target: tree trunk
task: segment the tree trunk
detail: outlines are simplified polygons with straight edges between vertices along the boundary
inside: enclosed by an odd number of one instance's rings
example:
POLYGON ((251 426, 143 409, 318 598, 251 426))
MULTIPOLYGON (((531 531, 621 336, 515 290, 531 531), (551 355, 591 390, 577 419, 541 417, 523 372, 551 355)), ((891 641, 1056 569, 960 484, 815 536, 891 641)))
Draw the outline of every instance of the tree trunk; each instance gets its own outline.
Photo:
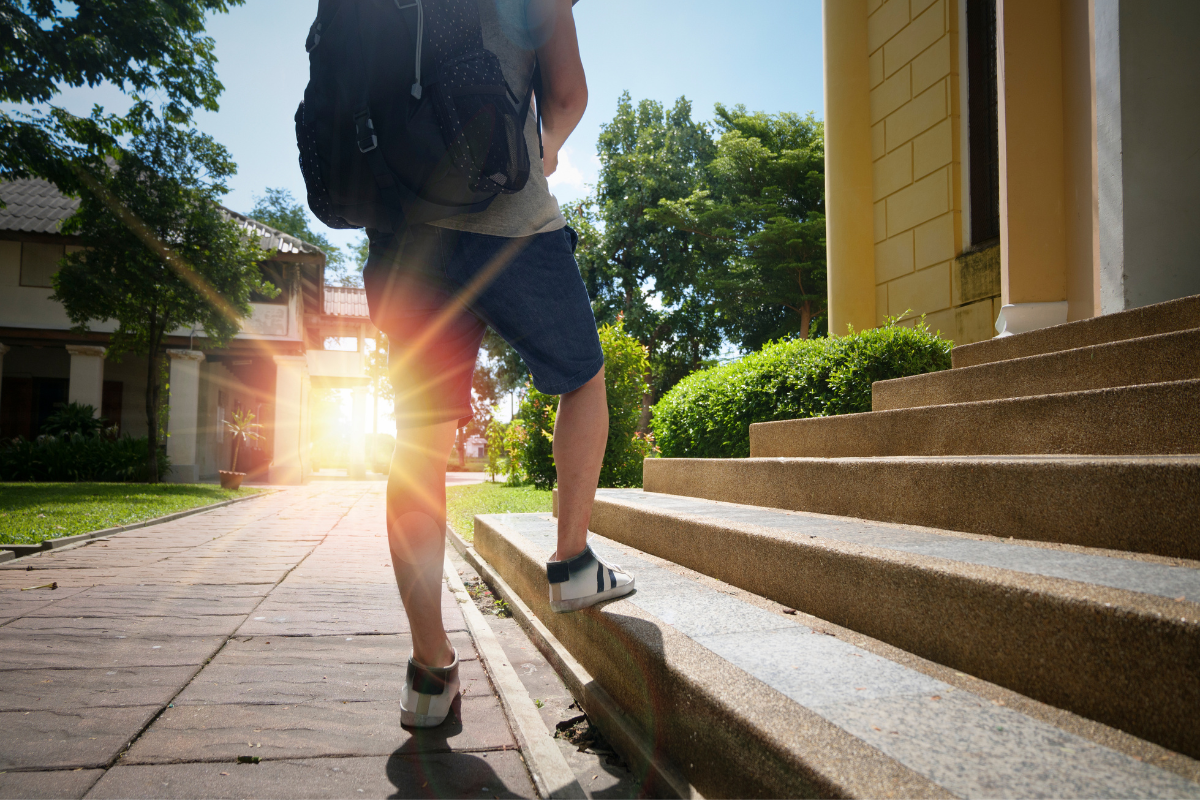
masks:
POLYGON ((158 375, 156 359, 158 348, 158 336, 152 319, 150 327, 147 374, 147 380, 145 396, 148 431, 148 464, 149 474, 146 482, 152 484, 158 483, 158 393, 158 375))
POLYGON ((808 339, 810 335, 810 327, 813 316, 812 311, 811 301, 807 301, 800 307, 801 322, 800 339, 808 339))
MULTIPOLYGON (((637 432, 644 434, 648 433, 648 427, 651 417, 651 408, 654 401, 653 388, 649 388, 643 393, 641 402, 642 406, 641 414, 639 420, 637 432)), ((648 369, 644 376, 647 386, 652 387, 652 373, 648 369)))
POLYGON ((242 438, 240 435, 234 437, 234 447, 230 472, 236 473, 240 447, 242 438))
POLYGON ((460 429, 459 435, 456 438, 456 443, 455 445, 458 457, 458 466, 460 471, 465 470, 465 429, 460 429))

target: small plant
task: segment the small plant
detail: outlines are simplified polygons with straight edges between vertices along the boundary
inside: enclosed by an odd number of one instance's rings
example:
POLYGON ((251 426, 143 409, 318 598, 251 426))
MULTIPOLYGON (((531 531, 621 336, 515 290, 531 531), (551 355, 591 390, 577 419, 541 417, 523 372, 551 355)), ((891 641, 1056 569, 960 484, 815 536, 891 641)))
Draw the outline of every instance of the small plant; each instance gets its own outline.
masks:
POLYGON ((105 430, 107 421, 97 415, 95 407, 91 405, 72 402, 61 406, 52 414, 47 419, 43 427, 44 433, 52 436, 61 437, 69 434, 87 437, 98 436, 105 430))
POLYGON ((261 424, 255 422, 255 415, 251 412, 244 410, 239 410, 233 414, 231 419, 225 422, 226 428, 234 437, 234 447, 232 455, 230 472, 236 473, 240 448, 242 441, 263 440, 262 435, 258 432, 263 428, 261 424))

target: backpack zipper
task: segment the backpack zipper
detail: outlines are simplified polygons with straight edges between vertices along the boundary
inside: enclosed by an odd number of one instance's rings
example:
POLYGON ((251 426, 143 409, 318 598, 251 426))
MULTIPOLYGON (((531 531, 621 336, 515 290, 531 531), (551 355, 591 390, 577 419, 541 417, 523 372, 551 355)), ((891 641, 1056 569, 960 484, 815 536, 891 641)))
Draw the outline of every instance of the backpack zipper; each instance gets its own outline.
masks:
POLYGON ((414 98, 420 99, 422 95, 421 74, 421 59, 423 36, 423 9, 422 0, 417 0, 405 6, 400 6, 400 0, 394 0, 396 7, 400 10, 406 10, 415 6, 417 10, 417 31, 415 49, 415 81, 411 88, 411 92, 414 98))

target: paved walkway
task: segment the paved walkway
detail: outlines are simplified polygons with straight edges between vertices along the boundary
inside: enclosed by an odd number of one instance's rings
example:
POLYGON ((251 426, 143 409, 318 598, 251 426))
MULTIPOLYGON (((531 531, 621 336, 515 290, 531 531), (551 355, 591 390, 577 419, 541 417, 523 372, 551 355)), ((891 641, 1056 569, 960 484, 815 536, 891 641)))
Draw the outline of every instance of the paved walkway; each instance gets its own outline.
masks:
POLYGON ((503 713, 484 673, 455 600, 445 594, 445 620, 461 656, 463 695, 447 725, 415 735, 399 726, 399 700, 410 643, 382 528, 384 483, 318 482, 188 518, 0 566, 0 793, 0 797, 531 797, 534 792, 503 713), (55 581, 60 588, 19 591, 55 581), (237 763, 240 758, 260 758, 262 763, 237 763))

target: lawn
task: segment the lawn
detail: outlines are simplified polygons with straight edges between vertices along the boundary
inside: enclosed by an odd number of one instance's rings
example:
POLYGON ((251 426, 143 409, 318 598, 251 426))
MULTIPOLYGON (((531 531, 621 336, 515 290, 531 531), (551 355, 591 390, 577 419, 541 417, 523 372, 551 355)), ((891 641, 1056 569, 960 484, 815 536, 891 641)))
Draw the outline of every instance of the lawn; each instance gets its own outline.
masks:
POLYGON ((0 483, 0 544, 34 544, 45 540, 125 525, 237 497, 258 493, 258 489, 224 490, 217 485, 69 483, 0 483))
POLYGON ((538 490, 531 486, 509 487, 501 483, 486 482, 481 484, 447 487, 448 524, 467 541, 473 541, 474 524, 473 517, 478 514, 550 512, 552 508, 552 492, 548 490, 538 490))

